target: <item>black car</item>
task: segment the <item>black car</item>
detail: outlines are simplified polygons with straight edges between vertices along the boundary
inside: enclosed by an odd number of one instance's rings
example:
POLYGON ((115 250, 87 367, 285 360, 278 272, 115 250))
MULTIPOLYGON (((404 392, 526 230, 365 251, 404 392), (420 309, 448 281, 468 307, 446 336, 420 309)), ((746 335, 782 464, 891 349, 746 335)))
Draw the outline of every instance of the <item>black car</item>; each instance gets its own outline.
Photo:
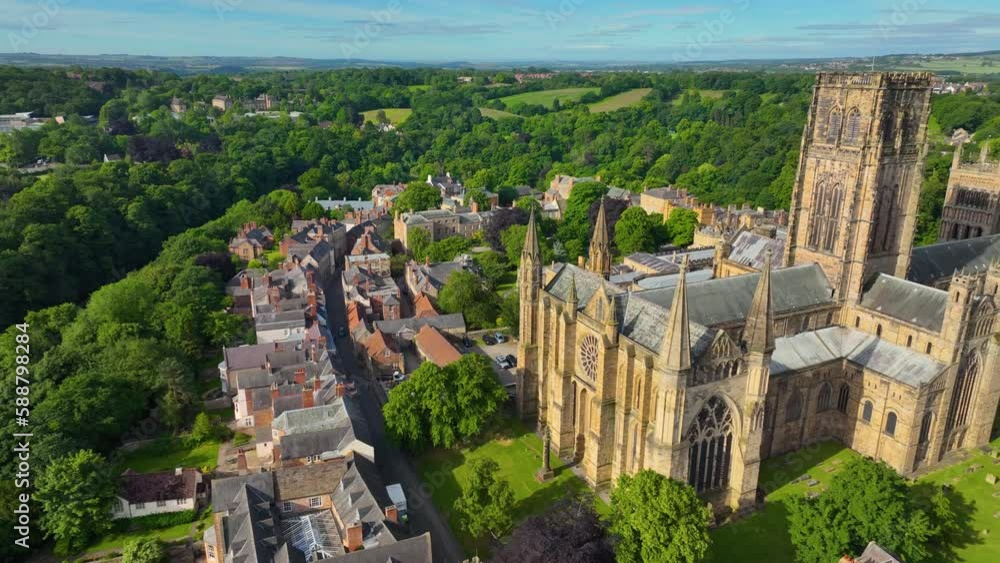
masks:
POLYGON ((517 360, 516 356, 512 355, 507 355, 506 358, 507 362, 513 367, 517 367, 517 360))
POLYGON ((466 349, 470 349, 473 345, 473 343, 469 338, 465 337, 462 341, 462 346, 466 349))
POLYGON ((483 338, 484 343, 489 346, 495 345, 498 343, 497 342, 496 338, 492 335, 487 334, 483 338))

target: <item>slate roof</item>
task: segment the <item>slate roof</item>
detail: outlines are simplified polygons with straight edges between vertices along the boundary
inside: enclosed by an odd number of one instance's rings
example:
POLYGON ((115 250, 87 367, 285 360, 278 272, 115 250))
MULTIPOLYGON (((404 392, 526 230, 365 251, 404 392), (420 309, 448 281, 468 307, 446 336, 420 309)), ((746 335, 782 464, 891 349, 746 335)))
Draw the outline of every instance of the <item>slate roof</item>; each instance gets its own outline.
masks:
MULTIPOLYGON (((640 289, 662 289, 674 287, 679 283, 680 274, 675 274, 656 276, 651 276, 641 279, 636 283, 640 289)), ((713 273, 711 269, 695 270, 686 274, 687 283, 695 283, 708 280, 713 278, 713 273)))
POLYGON ((943 325, 948 295, 946 291, 880 273, 862 297, 861 306, 911 324, 936 332, 940 331, 943 325))
POLYGON ((845 360, 912 387, 919 387, 930 383, 948 367, 944 364, 904 347, 889 343, 873 335, 842 327, 830 327, 819 330, 805 332, 794 336, 776 339, 776 347, 771 359, 770 372, 772 377, 831 362, 845 360))
POLYGON ((130 503, 143 503, 159 501, 193 499, 197 494, 198 471, 193 469, 183 469, 179 476, 173 471, 150 473, 137 473, 132 470, 128 470, 123 474, 120 482, 118 495, 130 503))
POLYGON ((768 249, 772 250, 772 269, 777 269, 783 267, 783 260, 785 244, 785 240, 771 238, 748 231, 744 231, 738 235, 732 243, 732 248, 728 260, 759 270, 763 267, 768 249))
POLYGON ((356 456, 349 464, 349 468, 333 492, 334 509, 346 527, 360 521, 363 531, 363 543, 366 550, 379 546, 395 543, 396 539, 386 525, 383 508, 392 504, 373 464, 367 460, 356 456))
POLYGON ((243 476, 232 477, 212 480, 212 504, 213 512, 222 512, 230 509, 234 504, 238 492, 246 485, 262 493, 268 497, 273 498, 273 481, 270 473, 256 473, 243 476))
POLYGON ((236 370, 252 368, 264 368, 268 354, 275 351, 277 347, 274 343, 265 343, 267 344, 248 345, 231 348, 224 348, 224 362, 229 370, 236 370))
POLYGON ((930 285, 936 282, 951 277, 955 271, 987 268, 992 259, 1000 258, 1000 234, 990 236, 940 243, 914 248, 911 254, 910 266, 906 276, 908 280, 925 285, 930 285))
POLYGON ((415 332, 424 326, 431 326, 439 330, 454 330, 458 329, 464 331, 466 327, 462 313, 451 314, 427 317, 401 319, 395 320, 381 320, 374 323, 376 329, 389 333, 395 334, 404 328, 409 328, 415 332))
POLYGON ((661 274, 677 274, 680 270, 680 266, 672 261, 644 252, 640 252, 629 255, 627 259, 635 262, 641 265, 655 270, 661 274))
POLYGON ((273 473, 275 484, 276 501, 281 502, 330 494, 348 470, 346 459, 302 466, 276 469, 273 473))
POLYGON ((856 561, 856 563, 903 563, 903 561, 871 540, 862 554, 856 561))
MULTIPOLYGON (((223 528, 227 545, 226 563, 270 563, 275 555, 278 540, 275 528, 277 517, 273 507, 273 497, 247 485, 244 485, 238 489, 229 513, 224 519, 223 528)), ((272 477, 267 473, 266 477, 269 481, 272 477)))
POLYGON ((429 532, 419 536, 400 541, 389 545, 381 545, 374 548, 362 550, 347 554, 337 559, 338 563, 429 563, 433 562, 431 536, 429 532))

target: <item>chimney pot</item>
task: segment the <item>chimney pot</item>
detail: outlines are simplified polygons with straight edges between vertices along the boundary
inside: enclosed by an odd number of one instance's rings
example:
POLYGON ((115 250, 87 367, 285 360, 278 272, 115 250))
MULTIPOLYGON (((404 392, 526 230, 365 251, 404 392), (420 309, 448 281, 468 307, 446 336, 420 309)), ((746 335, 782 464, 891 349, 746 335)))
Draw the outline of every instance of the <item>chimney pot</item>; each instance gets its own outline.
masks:
POLYGON ((363 543, 363 531, 361 522, 354 522, 347 527, 346 548, 348 552, 353 552, 361 548, 363 543))
POLYGON ((385 511, 386 519, 391 522, 397 524, 399 523, 399 519, 398 510, 395 505, 391 505, 387 507, 386 506, 385 511))

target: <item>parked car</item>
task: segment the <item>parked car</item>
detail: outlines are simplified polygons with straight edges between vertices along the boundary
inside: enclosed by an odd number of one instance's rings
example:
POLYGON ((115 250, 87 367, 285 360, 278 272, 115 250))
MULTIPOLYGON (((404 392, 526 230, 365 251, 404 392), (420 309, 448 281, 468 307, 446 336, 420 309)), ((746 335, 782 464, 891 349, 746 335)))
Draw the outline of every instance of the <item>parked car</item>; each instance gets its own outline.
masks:
POLYGON ((505 343, 507 340, 507 336, 499 332, 498 332, 493 335, 493 336, 496 341, 498 344, 505 343))
POLYGON ((469 349, 473 347, 473 343, 468 337, 464 337, 462 341, 462 345, 465 349, 469 349))
POLYGON ((502 369, 509 369, 513 367, 508 360, 508 356, 504 355, 499 355, 494 358, 498 366, 502 369))
POLYGON ((516 367, 517 365, 517 360, 516 356, 512 355, 507 355, 505 359, 511 366, 512 367, 516 367))
POLYGON ((391 380, 395 383, 400 383, 406 380, 407 376, 398 371, 396 371, 393 375, 391 380))
POLYGON ((496 338, 492 335, 487 334, 483 338, 484 343, 488 346, 496 345, 498 342, 496 338))

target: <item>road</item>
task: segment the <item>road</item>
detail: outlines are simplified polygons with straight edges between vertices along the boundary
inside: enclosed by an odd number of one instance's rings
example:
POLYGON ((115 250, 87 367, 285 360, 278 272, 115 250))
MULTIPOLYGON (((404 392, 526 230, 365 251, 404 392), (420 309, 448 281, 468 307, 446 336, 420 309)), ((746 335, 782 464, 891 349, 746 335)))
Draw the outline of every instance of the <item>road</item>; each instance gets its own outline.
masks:
MULTIPOLYGON (((434 560, 446 563, 459 563, 466 559, 464 552, 445 519, 433 503, 430 492, 432 487, 424 483, 414 468, 410 459, 387 440, 381 406, 376 397, 376 385, 368 379, 362 367, 357 364, 352 339, 347 337, 336 339, 338 354, 334 364, 354 378, 360 390, 359 401, 368 422, 374 444, 376 461, 386 484, 400 483, 406 493, 411 531, 415 536, 430 531, 434 560)), ((346 316, 341 279, 339 275, 324 286, 330 332, 336 334, 340 326, 346 326, 346 316)))

